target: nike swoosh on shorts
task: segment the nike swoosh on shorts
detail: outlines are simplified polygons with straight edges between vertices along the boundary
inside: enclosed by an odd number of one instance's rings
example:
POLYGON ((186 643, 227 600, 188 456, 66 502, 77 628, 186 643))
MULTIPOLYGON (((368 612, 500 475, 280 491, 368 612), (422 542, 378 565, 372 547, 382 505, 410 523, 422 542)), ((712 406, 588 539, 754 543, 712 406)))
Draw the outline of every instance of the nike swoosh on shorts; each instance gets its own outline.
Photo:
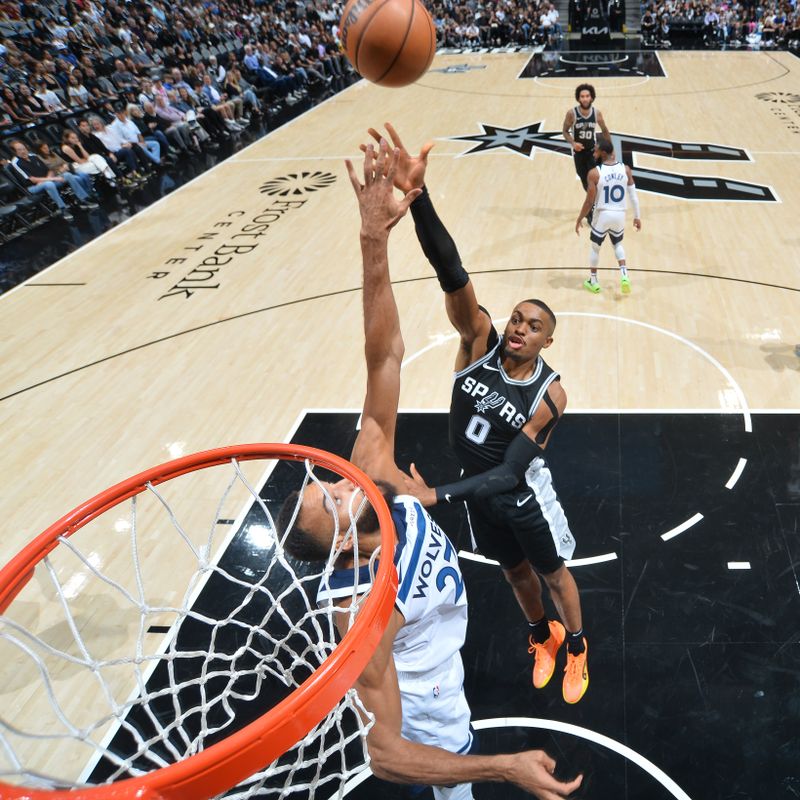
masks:
POLYGON ((528 496, 521 500, 518 499, 516 503, 517 506, 520 507, 529 501, 533 496, 534 495, 530 494, 528 496))

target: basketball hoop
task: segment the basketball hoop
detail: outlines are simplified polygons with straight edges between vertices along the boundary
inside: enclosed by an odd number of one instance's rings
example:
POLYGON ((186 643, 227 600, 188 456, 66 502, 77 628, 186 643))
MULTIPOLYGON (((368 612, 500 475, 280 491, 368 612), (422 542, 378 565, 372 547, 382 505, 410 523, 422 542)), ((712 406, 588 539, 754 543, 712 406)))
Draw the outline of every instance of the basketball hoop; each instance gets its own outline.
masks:
MULTIPOLYGON (((352 686, 371 657, 389 620, 398 585, 392 558, 372 559, 366 594, 355 590, 349 613, 352 625, 337 644, 331 609, 319 609, 309 593, 314 581, 330 578, 337 552, 332 544, 330 562, 307 575, 282 551, 286 535, 278 535, 268 503, 244 472, 243 462, 268 460, 271 465, 263 481, 279 467, 301 486, 294 522, 307 485, 320 482, 313 469, 329 470, 357 485, 377 513, 381 531, 381 552, 393 553, 395 542, 391 513, 378 488, 359 468, 337 456, 314 448, 284 444, 249 444, 215 449, 180 458, 131 477, 77 507, 33 540, 0 573, 0 644, 26 665, 18 682, 41 681, 42 689, 23 688, 33 697, 49 692, 55 728, 26 732, 16 716, 11 724, 0 709, 0 782, 2 800, 159 800, 211 798, 236 787, 231 797, 288 796, 291 776, 301 775, 307 797, 314 797, 317 784, 340 785, 362 767, 370 721, 352 686), (89 652, 90 625, 74 610, 75 599, 85 582, 109 591, 115 607, 127 602, 137 637, 128 656, 99 659, 89 652), (220 518, 220 513, 239 493, 247 499, 239 519, 266 536, 269 563, 249 578, 222 564, 216 530, 234 520, 220 518), (113 765, 113 778, 104 783, 45 775, 39 767, 24 764, 19 754, 31 739, 38 749, 55 749, 66 740, 113 765), (65 718, 60 686, 83 668, 87 677, 79 685, 98 683, 100 694, 113 695, 109 687, 120 671, 136 676, 136 685, 124 703, 112 698, 97 722, 76 724, 65 718), (186 526, 160 484, 196 479, 203 484, 201 500, 184 503, 193 512, 207 495, 212 468, 220 468, 226 483, 207 537, 198 545, 192 538, 196 526, 186 526), (157 545, 178 562, 187 550, 196 563, 180 605, 160 599, 175 587, 155 587, 156 602, 145 601, 148 578, 140 551, 157 545), (46 613, 61 605, 65 620, 55 625, 40 612, 45 631, 29 630, 10 614, 17 599, 24 612, 41 593, 37 582, 57 587, 46 613), (130 516, 102 523, 109 555, 82 552, 72 537, 129 500, 130 516), (293 690, 265 713, 248 711, 249 725, 230 723, 237 703, 253 700, 266 684, 275 683, 293 690), (219 620, 195 604, 213 579, 227 588, 216 595, 235 596, 219 620), (338 775, 325 775, 321 762, 352 744, 363 755, 361 765, 344 764, 338 775), (144 646, 154 614, 176 619, 160 647, 152 653, 144 646), (208 628, 211 645, 201 652, 180 649, 183 628, 192 625, 208 628), (113 537, 124 536, 132 554, 133 574, 121 579, 113 572, 123 547, 113 537), (152 741, 127 718, 134 707, 164 736, 152 741), (109 744, 120 731, 134 742, 136 754, 127 757, 109 744), (200 699, 196 708, 178 709, 182 691, 200 699), (153 689, 149 681, 158 670, 168 674, 170 684, 153 689), (227 625, 233 632, 230 653, 218 644, 227 625), (155 519, 156 540, 146 542, 142 528, 155 519), (168 522, 177 538, 175 546, 163 543, 168 522), (181 676, 194 663, 200 664, 200 677, 181 676), (321 749, 317 760, 308 754, 313 742, 321 749), (172 720, 163 708, 176 708, 172 720), (67 629, 73 638, 64 644, 67 629)), ((105 618, 98 609, 99 625, 116 635, 126 624, 105 618)), ((348 536, 357 536, 353 509, 348 536)))

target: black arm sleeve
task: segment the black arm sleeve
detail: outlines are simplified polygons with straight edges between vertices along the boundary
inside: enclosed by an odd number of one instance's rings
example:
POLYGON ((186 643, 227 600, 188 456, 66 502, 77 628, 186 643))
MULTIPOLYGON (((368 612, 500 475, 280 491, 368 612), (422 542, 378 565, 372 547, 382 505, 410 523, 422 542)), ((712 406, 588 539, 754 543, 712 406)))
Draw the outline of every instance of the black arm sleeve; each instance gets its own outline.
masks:
POLYGON ((427 187, 423 186, 421 195, 414 200, 410 207, 417 235, 424 253, 436 272, 442 290, 448 293, 456 291, 468 283, 469 275, 464 269, 455 243, 434 209, 427 187))
POLYGON ((521 482, 529 465, 534 458, 543 455, 543 449, 521 431, 511 442, 505 452, 504 459, 501 464, 485 472, 436 488, 436 501, 452 502, 469 498, 479 499, 511 490, 521 482))

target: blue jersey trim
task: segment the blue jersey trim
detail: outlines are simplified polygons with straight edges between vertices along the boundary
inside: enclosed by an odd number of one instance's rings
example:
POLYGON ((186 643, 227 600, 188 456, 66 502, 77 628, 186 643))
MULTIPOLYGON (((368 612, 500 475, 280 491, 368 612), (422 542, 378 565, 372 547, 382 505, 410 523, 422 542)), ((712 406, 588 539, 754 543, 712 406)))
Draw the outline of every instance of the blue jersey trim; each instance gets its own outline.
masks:
POLYGON ((418 513, 417 518, 417 536, 410 562, 397 596, 397 600, 404 604, 410 591, 422 549, 425 537, 425 514, 421 506, 414 504, 418 513))
POLYGON ((400 556, 407 542, 406 506, 401 502, 396 502, 392 504, 391 512, 397 536, 397 545, 395 549, 394 562, 396 566, 399 562, 400 556))
MULTIPOLYGON (((337 590, 345 588, 352 589, 355 584, 355 570, 351 568, 347 569, 337 569, 333 570, 327 583, 327 587, 331 590, 337 590)), ((358 586, 366 588, 372 584, 369 564, 363 564, 358 571, 358 586)), ((375 561, 375 568, 376 573, 379 566, 379 561, 375 561)))

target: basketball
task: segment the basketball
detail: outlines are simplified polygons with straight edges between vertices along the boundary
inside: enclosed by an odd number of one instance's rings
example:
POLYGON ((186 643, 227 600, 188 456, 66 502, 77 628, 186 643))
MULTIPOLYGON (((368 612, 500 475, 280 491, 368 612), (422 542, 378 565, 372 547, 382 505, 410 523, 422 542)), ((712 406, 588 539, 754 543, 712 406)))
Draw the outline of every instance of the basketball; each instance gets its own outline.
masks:
POLYGON ((436 31, 430 15, 419 0, 349 0, 344 8, 340 25, 340 36, 345 52, 358 73, 371 82, 385 87, 401 87, 415 82, 427 71, 435 54, 436 44, 436 31))

